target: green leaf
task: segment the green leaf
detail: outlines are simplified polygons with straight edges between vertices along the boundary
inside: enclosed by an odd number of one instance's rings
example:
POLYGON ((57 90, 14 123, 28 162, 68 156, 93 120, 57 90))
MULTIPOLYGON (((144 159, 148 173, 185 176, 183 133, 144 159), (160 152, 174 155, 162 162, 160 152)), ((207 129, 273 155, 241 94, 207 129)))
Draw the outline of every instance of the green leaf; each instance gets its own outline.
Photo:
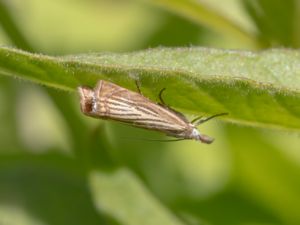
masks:
POLYGON ((256 39, 255 35, 245 30, 234 22, 234 21, 229 19, 216 10, 213 9, 207 5, 203 1, 185 0, 148 0, 148 1, 156 4, 164 8, 177 14, 185 17, 198 24, 203 25, 208 28, 218 32, 218 33, 235 39, 236 41, 245 43, 248 46, 257 47, 259 44, 256 39))
POLYGON ((191 201, 184 199, 177 203, 178 208, 177 206, 176 210, 184 212, 189 216, 193 216, 194 220, 203 222, 204 220, 208 222, 203 224, 223 225, 242 224, 271 225, 282 224, 278 216, 274 213, 272 214, 269 209, 265 208, 254 199, 249 198, 247 194, 243 195, 240 190, 235 187, 230 186, 221 192, 207 198, 201 200, 197 199, 194 199, 191 201), (216 212, 223 212, 218 214, 218 216, 216 216, 216 212))
POLYGON ((6 34, 15 45, 16 46, 25 50, 27 50, 29 51, 33 49, 30 45, 29 43, 24 36, 15 22, 11 12, 10 11, 7 6, 8 4, 5 3, 5 1, 0 1, 0 25, 3 30, 4 30, 6 34))
POLYGON ((106 219, 95 210, 91 200, 89 190, 86 183, 86 178, 84 173, 77 168, 80 167, 76 161, 70 158, 54 153, 34 155, 35 154, 19 154, 1 155, 0 160, 0 201, 1 205, 0 210, 0 224, 52 224, 59 225, 72 224, 76 225, 85 224, 89 225, 106 224, 106 219))
MULTIPOLYGON (((234 160, 235 183, 240 188, 242 193, 255 201, 260 205, 278 217, 282 222, 282 224, 300 224, 300 216, 299 212, 300 204, 300 181, 298 178, 300 175, 300 166, 285 154, 289 147, 286 149, 280 150, 274 143, 269 143, 265 140, 264 135, 256 130, 253 130, 231 126, 226 126, 226 136, 231 149, 234 160)), ((278 136, 280 138, 285 136, 278 136)))
POLYGON ((1 224, 20 225, 45 225, 45 223, 33 217, 27 213, 26 212, 24 209, 14 206, 15 207, 5 205, 1 205, 0 208, 0 222, 1 224))
POLYGON ((53 57, 29 53, 9 48, 1 47, 0 52, 0 74, 7 75, 37 82, 49 86, 67 90, 73 90, 80 85, 94 85, 100 79, 106 79, 128 88, 136 90, 134 86, 134 80, 140 80, 142 92, 154 100, 161 88, 168 88, 164 94, 165 101, 172 107, 179 108, 194 114, 227 112, 231 114, 225 118, 236 123, 268 127, 281 127, 299 130, 300 126, 299 88, 300 84, 300 61, 299 50, 275 49, 260 52, 236 51, 202 48, 162 48, 122 54, 104 53, 100 54, 96 53, 58 57, 53 57))
POLYGON ((299 47, 299 37, 297 37, 299 30, 299 18, 297 18, 299 7, 297 7, 297 1, 293 0, 275 0, 271 1, 267 0, 259 0, 255 1, 249 0, 241 0, 245 7, 259 31, 260 32, 259 36, 267 46, 277 45, 281 46, 292 47, 299 47))
POLYGON ((90 182, 93 198, 99 211, 107 214, 121 224, 136 225, 144 224, 145 225, 155 225, 159 224, 170 225, 182 225, 183 223, 165 207, 151 194, 136 176, 126 169, 120 169, 113 172, 104 172, 96 171, 91 173, 90 178, 90 182))

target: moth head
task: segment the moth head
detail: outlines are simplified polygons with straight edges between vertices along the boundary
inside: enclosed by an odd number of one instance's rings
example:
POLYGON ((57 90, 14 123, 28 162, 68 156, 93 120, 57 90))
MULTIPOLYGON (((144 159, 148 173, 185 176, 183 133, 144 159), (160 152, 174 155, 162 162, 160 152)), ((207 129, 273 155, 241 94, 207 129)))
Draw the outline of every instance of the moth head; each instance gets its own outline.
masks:
POLYGON ((84 114, 92 116, 91 115, 93 106, 93 102, 94 90, 89 87, 85 86, 81 86, 77 88, 80 96, 80 104, 81 110, 84 114))
POLYGON ((190 127, 192 128, 190 136, 191 139, 194 139, 202 142, 203 143, 209 144, 213 142, 214 140, 214 138, 208 136, 200 133, 196 128, 197 126, 210 120, 216 117, 227 115, 229 114, 227 113, 219 113, 206 118, 202 118, 202 116, 196 118, 191 122, 190 127))
POLYGON ((191 134, 191 138, 202 142, 202 143, 211 144, 214 140, 214 138, 208 136, 200 133, 197 129, 197 128, 194 127, 192 130, 191 134))

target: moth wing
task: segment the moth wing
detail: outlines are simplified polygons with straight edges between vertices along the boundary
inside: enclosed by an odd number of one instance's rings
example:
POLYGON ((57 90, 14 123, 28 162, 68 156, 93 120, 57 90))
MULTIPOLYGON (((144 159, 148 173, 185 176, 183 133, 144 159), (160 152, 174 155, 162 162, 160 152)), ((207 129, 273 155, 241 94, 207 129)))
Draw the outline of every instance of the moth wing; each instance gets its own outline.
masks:
POLYGON ((153 102, 147 98, 140 94, 129 90, 109 82, 101 80, 95 89, 94 106, 93 112, 102 118, 115 120, 130 124, 134 126, 140 127, 148 129, 161 131, 168 134, 171 133, 180 133, 186 129, 188 125, 184 116, 180 114, 180 116, 173 111, 167 108, 153 102))

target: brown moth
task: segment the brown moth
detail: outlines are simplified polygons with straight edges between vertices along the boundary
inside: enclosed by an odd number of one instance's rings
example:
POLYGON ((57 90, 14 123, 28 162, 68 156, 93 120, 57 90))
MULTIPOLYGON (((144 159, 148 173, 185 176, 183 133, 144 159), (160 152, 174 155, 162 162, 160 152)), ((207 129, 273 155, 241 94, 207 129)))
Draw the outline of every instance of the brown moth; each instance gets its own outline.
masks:
POLYGON ((226 113, 217 114, 207 118, 203 119, 199 117, 190 122, 186 118, 183 114, 172 109, 164 104, 161 95, 164 89, 160 92, 159 97, 162 103, 156 103, 145 97, 142 94, 126 89, 108 81, 100 80, 94 90, 86 86, 80 86, 78 89, 81 100, 80 102, 81 110, 85 115, 98 118, 114 120, 129 124, 133 126, 162 132, 169 136, 176 137, 176 140, 193 139, 208 144, 212 143, 214 139, 199 132, 196 127, 200 124, 209 120, 217 116, 225 115, 226 113))

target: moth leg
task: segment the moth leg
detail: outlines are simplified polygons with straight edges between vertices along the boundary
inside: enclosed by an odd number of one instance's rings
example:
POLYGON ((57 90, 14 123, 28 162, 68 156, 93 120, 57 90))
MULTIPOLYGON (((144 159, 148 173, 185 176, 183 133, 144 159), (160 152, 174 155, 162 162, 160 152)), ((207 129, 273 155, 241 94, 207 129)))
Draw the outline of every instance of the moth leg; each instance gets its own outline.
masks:
POLYGON ((140 88, 140 84, 136 79, 135 81, 136 87, 139 94, 143 95, 140 88))
POLYGON ((200 119, 203 117, 198 117, 194 119, 191 123, 192 123, 196 126, 197 126, 214 118, 217 117, 225 115, 228 115, 228 113, 218 113, 220 114, 216 114, 206 118, 200 119))
POLYGON ((167 89, 165 88, 161 89, 161 91, 159 93, 159 99, 162 105, 168 106, 167 105, 164 101, 162 97, 163 92, 167 89))
POLYGON ((189 123, 195 124, 194 123, 199 120, 204 116, 199 116, 195 118, 189 123))

